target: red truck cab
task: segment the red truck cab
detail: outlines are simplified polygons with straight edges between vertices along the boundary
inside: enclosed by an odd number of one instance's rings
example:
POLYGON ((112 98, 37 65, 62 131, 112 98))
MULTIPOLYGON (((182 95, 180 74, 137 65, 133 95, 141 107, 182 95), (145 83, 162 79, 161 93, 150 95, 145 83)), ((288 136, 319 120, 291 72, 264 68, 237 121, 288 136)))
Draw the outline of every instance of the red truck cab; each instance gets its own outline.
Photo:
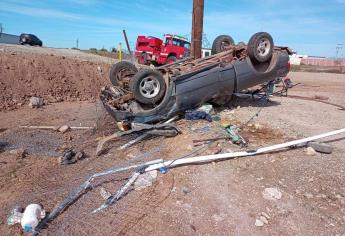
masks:
POLYGON ((149 65, 149 64, 160 65, 168 64, 184 58, 190 56, 190 42, 185 38, 180 36, 169 34, 165 34, 163 40, 155 37, 149 36, 145 36, 139 35, 137 39, 136 46, 135 56, 137 57, 139 63, 149 65))

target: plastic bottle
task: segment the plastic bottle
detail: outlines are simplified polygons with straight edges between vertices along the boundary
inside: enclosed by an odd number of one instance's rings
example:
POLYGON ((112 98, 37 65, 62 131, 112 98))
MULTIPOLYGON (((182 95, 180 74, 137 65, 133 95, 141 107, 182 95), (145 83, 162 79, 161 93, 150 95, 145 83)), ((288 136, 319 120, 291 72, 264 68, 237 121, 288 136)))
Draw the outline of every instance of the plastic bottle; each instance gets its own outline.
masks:
POLYGON ((32 231, 38 225, 39 221, 45 217, 45 212, 39 204, 31 204, 26 207, 21 220, 21 224, 24 231, 32 231))

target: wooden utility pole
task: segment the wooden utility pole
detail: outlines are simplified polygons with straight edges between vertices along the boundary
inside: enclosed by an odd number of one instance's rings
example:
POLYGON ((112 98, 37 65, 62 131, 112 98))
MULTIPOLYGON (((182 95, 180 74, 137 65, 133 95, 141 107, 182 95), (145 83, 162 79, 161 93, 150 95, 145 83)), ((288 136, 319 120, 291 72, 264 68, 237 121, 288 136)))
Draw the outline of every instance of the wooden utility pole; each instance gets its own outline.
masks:
POLYGON ((204 0, 193 0, 193 6, 192 21, 192 25, 191 50, 191 54, 195 59, 200 58, 201 58, 202 40, 203 26, 203 20, 204 4, 204 0))

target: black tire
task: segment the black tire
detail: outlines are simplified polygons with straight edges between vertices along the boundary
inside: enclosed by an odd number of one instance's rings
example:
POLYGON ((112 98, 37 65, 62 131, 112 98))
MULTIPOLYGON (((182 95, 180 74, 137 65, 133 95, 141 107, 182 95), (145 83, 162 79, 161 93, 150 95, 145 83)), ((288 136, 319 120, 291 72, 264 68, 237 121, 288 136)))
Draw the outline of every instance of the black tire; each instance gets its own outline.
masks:
POLYGON ((129 89, 129 85, 125 83, 124 84, 123 78, 128 76, 132 76, 138 72, 138 71, 134 64, 131 63, 127 61, 121 61, 117 63, 112 65, 109 75, 111 83, 115 86, 120 86, 124 88, 125 89, 129 89))
POLYGON ((252 62, 256 63, 256 62, 260 63, 265 62, 271 59, 273 53, 274 45, 271 35, 265 32, 258 32, 251 37, 248 43, 247 51, 248 55, 252 61, 252 62))
POLYGON ((172 55, 170 55, 169 57, 168 55, 167 62, 170 61, 172 61, 172 63, 176 62, 177 60, 176 56, 172 55))
POLYGON ((162 75, 159 71, 150 69, 143 69, 138 72, 133 78, 130 82, 130 88, 136 101, 143 104, 155 104, 161 101, 165 94, 166 88, 166 84, 164 79, 162 75), (145 93, 145 81, 150 83, 150 80, 155 82, 157 86, 152 86, 157 90, 151 94, 151 90, 145 93), (158 89, 156 88, 159 87, 158 89))
POLYGON ((223 46, 234 45, 234 41, 232 37, 228 35, 221 35, 217 37, 216 37, 214 41, 213 41, 211 53, 212 53, 212 55, 225 51, 223 46))

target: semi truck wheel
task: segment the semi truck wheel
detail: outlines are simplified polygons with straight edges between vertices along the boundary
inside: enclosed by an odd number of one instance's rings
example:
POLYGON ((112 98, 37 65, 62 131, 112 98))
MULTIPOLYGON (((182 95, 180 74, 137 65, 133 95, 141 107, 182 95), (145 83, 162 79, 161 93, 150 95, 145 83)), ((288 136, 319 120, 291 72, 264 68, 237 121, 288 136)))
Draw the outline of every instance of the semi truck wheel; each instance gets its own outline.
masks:
POLYGON ((115 86, 120 86, 125 89, 129 89, 129 82, 130 77, 137 73, 138 71, 134 64, 131 63, 127 61, 121 61, 117 63, 112 65, 109 75, 111 83, 115 86))
POLYGON ((148 65, 148 58, 147 53, 143 52, 140 56, 139 61, 139 63, 144 65, 148 65))
POLYGON ((161 101, 165 94, 166 86, 164 79, 162 75, 159 71, 150 69, 143 69, 138 72, 133 78, 130 82, 130 87, 134 97, 137 101, 143 104, 155 104, 161 101))
POLYGON ((216 54, 225 51, 225 46, 234 45, 234 41, 232 37, 228 35, 221 35, 217 37, 216 37, 214 41, 213 41, 211 53, 213 54, 211 55, 216 54))
POLYGON ((176 56, 172 55, 170 56, 168 56, 167 59, 167 64, 170 64, 176 62, 177 60, 176 56))
POLYGON ((256 63, 256 62, 260 63, 265 62, 271 59, 273 53, 274 45, 271 35, 265 32, 258 32, 251 37, 248 43, 247 51, 248 55, 252 61, 252 62, 256 63))

